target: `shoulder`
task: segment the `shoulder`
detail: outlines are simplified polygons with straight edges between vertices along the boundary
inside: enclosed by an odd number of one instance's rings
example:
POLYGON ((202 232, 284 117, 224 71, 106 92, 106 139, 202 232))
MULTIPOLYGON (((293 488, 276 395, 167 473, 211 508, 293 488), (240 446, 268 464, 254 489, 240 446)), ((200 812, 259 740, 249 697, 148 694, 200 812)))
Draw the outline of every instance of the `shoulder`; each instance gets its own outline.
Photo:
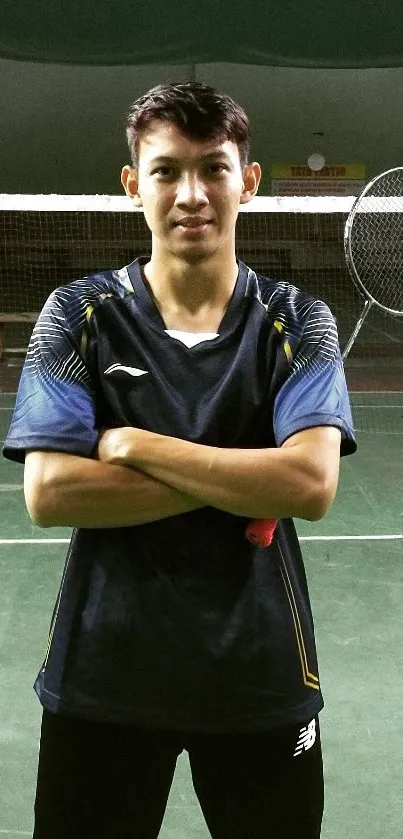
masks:
POLYGON ((262 275, 248 268, 248 294, 257 298, 265 309, 267 316, 274 320, 275 324, 289 336, 299 338, 307 327, 311 328, 315 324, 317 329, 323 332, 323 329, 335 329, 335 323, 334 318, 328 306, 323 300, 319 299, 288 282, 262 275))
POLYGON ((42 310, 39 321, 50 320, 63 321, 72 332, 78 332, 88 318, 90 313, 108 297, 123 298, 133 291, 126 267, 123 268, 94 273, 58 287, 49 296, 42 310))
POLYGON ((303 322, 309 315, 312 310, 320 310, 331 315, 329 308, 325 302, 304 291, 291 283, 282 281, 275 278, 269 278, 256 273, 256 278, 262 301, 267 307, 268 311, 278 314, 283 314, 290 319, 303 322))
POLYGON ((257 299, 271 328, 277 333, 288 360, 291 364, 290 373, 293 366, 305 367, 308 359, 333 363, 339 363, 340 349, 336 322, 327 303, 302 290, 293 284, 275 278, 267 277, 247 268, 248 274, 246 295, 257 299))

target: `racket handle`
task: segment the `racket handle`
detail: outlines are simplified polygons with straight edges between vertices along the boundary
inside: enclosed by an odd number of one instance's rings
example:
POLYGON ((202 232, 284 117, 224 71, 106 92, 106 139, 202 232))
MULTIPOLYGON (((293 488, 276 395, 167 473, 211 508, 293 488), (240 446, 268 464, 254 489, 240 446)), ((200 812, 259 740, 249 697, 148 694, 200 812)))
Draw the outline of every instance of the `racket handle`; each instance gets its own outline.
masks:
POLYGON ((253 544, 259 547, 268 547, 272 542, 275 530, 279 520, 270 519, 272 520, 264 519, 252 519, 249 523, 246 529, 245 534, 246 538, 253 544))

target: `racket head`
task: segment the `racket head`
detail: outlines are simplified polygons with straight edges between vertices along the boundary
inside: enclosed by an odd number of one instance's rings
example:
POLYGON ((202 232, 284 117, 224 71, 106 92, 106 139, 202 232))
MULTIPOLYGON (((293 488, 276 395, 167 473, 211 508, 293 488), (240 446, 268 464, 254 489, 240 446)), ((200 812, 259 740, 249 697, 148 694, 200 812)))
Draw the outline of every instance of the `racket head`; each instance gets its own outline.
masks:
POLYGON ((344 232, 344 249, 346 261, 350 275, 358 291, 372 304, 391 315, 403 316, 403 167, 397 167, 382 173, 369 182, 354 204, 347 219, 344 232))

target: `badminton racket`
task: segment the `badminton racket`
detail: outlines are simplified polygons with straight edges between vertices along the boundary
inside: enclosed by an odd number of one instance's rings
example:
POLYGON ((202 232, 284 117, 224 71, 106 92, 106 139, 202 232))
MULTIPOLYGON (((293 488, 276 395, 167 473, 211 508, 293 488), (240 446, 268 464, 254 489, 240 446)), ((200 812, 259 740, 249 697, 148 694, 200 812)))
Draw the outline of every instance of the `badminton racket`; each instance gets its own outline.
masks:
POLYGON ((398 167, 382 173, 369 182, 352 207, 345 226, 344 247, 346 262, 352 281, 365 300, 363 309, 342 353, 343 362, 346 359, 373 305, 393 316, 403 316, 403 167, 398 167))

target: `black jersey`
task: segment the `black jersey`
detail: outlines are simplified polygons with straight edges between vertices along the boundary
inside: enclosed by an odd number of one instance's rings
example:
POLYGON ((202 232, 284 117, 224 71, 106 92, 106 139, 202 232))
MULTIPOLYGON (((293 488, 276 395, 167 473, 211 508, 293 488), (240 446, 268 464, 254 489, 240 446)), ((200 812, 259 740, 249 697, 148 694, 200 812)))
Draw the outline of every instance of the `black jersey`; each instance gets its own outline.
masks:
MULTIPOLYGON (((283 726, 313 717, 322 707, 311 610, 300 548, 292 519, 281 520, 270 548, 257 548, 245 539, 246 519, 208 507, 135 527, 74 530, 52 620, 47 655, 34 686, 43 705, 51 711, 101 720, 189 731, 249 731, 283 726)), ((355 451, 350 409, 334 321, 326 305, 288 284, 261 277, 240 262, 236 287, 217 335, 189 336, 188 347, 180 333, 169 333, 153 301, 138 260, 123 269, 96 274, 57 289, 48 300, 34 330, 20 382, 14 414, 4 449, 5 457, 23 460, 26 449, 58 450, 93 457, 100 428, 130 425, 212 446, 246 448, 278 447, 291 435, 309 427, 331 425, 342 430, 341 454, 355 451)))

